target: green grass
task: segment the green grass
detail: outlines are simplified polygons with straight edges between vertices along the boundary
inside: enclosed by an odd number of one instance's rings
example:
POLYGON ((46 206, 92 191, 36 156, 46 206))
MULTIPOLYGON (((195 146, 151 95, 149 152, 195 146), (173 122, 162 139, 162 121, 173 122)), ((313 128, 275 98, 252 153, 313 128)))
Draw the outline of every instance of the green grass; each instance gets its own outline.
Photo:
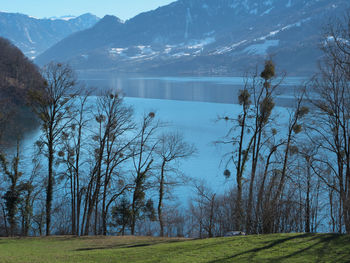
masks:
POLYGON ((344 262, 350 262, 350 236, 327 234, 277 234, 273 235, 247 236, 198 240, 174 239, 142 237, 88 237, 78 238, 66 236, 43 238, 0 238, 0 263, 37 263, 70 262, 78 263, 107 262, 119 263, 130 262, 134 263, 141 262, 183 262, 187 263, 204 262, 212 263, 227 262, 331 262, 339 263, 344 262))

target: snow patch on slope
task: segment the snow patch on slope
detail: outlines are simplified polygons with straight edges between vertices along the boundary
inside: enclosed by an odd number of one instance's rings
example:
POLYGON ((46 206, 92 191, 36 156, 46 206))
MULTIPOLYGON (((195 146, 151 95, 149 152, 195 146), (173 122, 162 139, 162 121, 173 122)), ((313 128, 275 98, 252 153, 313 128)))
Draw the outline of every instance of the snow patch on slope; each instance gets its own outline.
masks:
POLYGON ((111 48, 109 51, 110 55, 120 55, 125 51, 128 49, 126 48, 111 48))
POLYGON ((231 51, 247 42, 247 40, 242 40, 244 41, 241 41, 230 46, 220 48, 216 50, 213 54, 214 55, 218 55, 226 53, 231 51))
POLYGON ((261 14, 261 16, 263 16, 268 14, 275 8, 273 7, 270 8, 266 10, 266 11, 261 14))
POLYGON ((26 36, 30 43, 35 44, 35 42, 33 42, 31 38, 27 27, 24 28, 24 29, 26 36))
POLYGON ((62 20, 67 21, 77 18, 76 16, 72 16, 68 15, 68 16, 55 17, 51 17, 48 19, 53 20, 62 20))
POLYGON ((210 37, 200 40, 196 40, 190 43, 187 47, 187 48, 192 49, 199 49, 204 48, 204 46, 214 43, 216 41, 214 37, 210 37))

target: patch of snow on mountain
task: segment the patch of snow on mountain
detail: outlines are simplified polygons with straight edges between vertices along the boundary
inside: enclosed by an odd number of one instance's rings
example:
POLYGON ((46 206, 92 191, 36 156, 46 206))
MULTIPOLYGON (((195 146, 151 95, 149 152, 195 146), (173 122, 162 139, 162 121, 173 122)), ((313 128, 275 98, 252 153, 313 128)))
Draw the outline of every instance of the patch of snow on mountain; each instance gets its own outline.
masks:
POLYGON ((270 37, 274 36, 283 30, 274 30, 276 31, 272 31, 268 34, 259 38, 254 39, 254 41, 260 41, 265 40, 270 37))
POLYGON ((172 57, 178 58, 186 56, 190 56, 191 54, 183 52, 178 52, 180 53, 173 54, 172 57))
POLYGON ((266 40, 266 39, 274 36, 281 32, 289 29, 293 27, 300 27, 302 24, 303 23, 308 21, 312 19, 311 18, 307 18, 293 24, 287 25, 278 30, 272 31, 266 35, 255 39, 252 41, 259 41, 266 40))
POLYGON ((30 43, 35 44, 35 42, 33 42, 28 31, 27 27, 24 28, 24 29, 26 36, 30 43))
POLYGON ((204 47, 205 46, 215 42, 215 38, 213 37, 210 37, 200 40, 193 41, 188 47, 187 45, 187 48, 192 49, 199 49, 204 47))
POLYGON ((266 11, 261 14, 261 16, 263 16, 268 14, 275 8, 273 7, 270 8, 266 10, 266 11))
POLYGON ((169 54, 171 52, 174 47, 175 46, 170 45, 166 45, 164 51, 165 54, 169 54))
POLYGON ((109 52, 110 55, 116 57, 114 56, 118 56, 123 55, 123 52, 129 49, 127 48, 111 48, 110 47, 109 52))
POLYGON ((63 16, 59 17, 51 17, 48 19, 53 20, 62 20, 67 21, 77 18, 76 16, 63 16))
POLYGON ((34 60, 36 57, 37 51, 33 50, 31 50, 29 51, 24 53, 26 56, 32 60, 34 60))
POLYGON ((111 48, 111 52, 110 50, 111 53, 121 54, 122 52, 127 50, 127 48, 111 48))
POLYGON ((152 46, 137 46, 140 50, 142 54, 150 54, 154 53, 154 52, 151 47, 152 46))
POLYGON ((223 54, 229 52, 233 50, 239 46, 247 42, 247 40, 242 40, 244 41, 241 41, 232 45, 227 47, 223 47, 218 49, 212 54, 217 55, 223 54))
POLYGON ((275 47, 279 45, 279 40, 266 40, 265 42, 260 44, 256 44, 249 46, 242 51, 249 54, 263 55, 266 55, 269 48, 271 47, 275 47))
POLYGON ((305 19, 304 19, 295 23, 288 25, 282 28, 281 31, 283 31, 289 29, 293 27, 299 27, 303 24, 301 23, 304 23, 311 20, 311 18, 307 18, 305 19))

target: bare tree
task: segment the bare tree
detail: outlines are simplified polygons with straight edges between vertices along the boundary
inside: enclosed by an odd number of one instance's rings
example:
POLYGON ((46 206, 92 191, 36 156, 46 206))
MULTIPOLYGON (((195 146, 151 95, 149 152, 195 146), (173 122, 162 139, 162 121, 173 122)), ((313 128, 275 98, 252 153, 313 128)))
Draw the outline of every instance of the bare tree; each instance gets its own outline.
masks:
POLYGON ((194 146, 185 142, 182 135, 178 133, 165 133, 159 137, 159 144, 155 152, 160 156, 161 162, 159 184, 158 214, 158 218, 160 226, 160 236, 164 237, 164 223, 162 211, 164 197, 166 188, 170 187, 182 181, 181 178, 170 179, 170 173, 174 173, 180 177, 180 172, 172 165, 174 162, 178 162, 189 157, 194 154, 195 150, 194 146))
MULTIPOLYGON (((259 158, 263 147, 266 142, 264 139, 264 132, 271 121, 271 114, 275 104, 273 100, 273 94, 279 83, 273 85, 272 81, 275 77, 275 68, 274 63, 270 60, 266 60, 264 68, 259 77, 256 72, 251 78, 247 78, 244 89, 240 91, 238 98, 239 103, 242 107, 242 113, 236 118, 225 117, 224 120, 233 122, 233 126, 230 130, 225 139, 221 143, 234 145, 234 150, 228 154, 230 162, 231 160, 236 168, 237 197, 236 202, 236 228, 243 229, 243 219, 244 217, 242 199, 243 191, 242 179, 249 159, 251 160, 251 164, 249 189, 249 193, 245 225, 247 232, 251 232, 252 222, 253 198, 253 193, 259 158), (239 130, 239 135, 235 135, 236 129, 239 130)), ((232 173, 227 169, 224 174, 228 178, 232 173)))
POLYGON ((155 112, 150 112, 149 114, 145 114, 142 119, 139 132, 137 134, 135 143, 133 145, 133 158, 132 158, 134 170, 134 176, 133 193, 131 207, 131 234, 134 235, 135 231, 136 222, 139 216, 139 214, 145 206, 145 201, 146 191, 148 187, 147 182, 149 178, 151 171, 152 165, 154 160, 153 155, 158 143, 158 139, 156 137, 156 133, 160 127, 160 123, 155 119, 155 112))
POLYGON ((89 119, 88 116, 88 98, 89 94, 84 94, 81 90, 81 96, 77 97, 76 100, 72 106, 72 111, 76 112, 72 117, 71 123, 62 131, 61 140, 61 147, 58 153, 60 161, 66 166, 65 173, 69 182, 71 199, 71 229, 72 235, 79 235, 81 211, 82 195, 84 185, 81 184, 82 176, 81 171, 84 167, 86 162, 86 155, 84 159, 85 148, 87 144, 83 139, 88 135, 84 131, 88 130, 89 119))
POLYGON ((215 231, 217 212, 217 195, 209 187, 205 185, 204 181, 200 181, 198 182, 194 182, 194 187, 196 195, 190 204, 190 210, 192 215, 194 216, 196 225, 194 226, 197 230, 199 238, 209 237, 210 238, 215 236, 215 231))
POLYGON ((51 63, 43 68, 42 74, 46 81, 44 89, 41 91, 36 90, 32 91, 31 96, 32 108, 39 118, 41 123, 42 135, 39 143, 46 154, 48 162, 48 168, 46 196, 46 235, 50 235, 52 202, 53 198, 54 177, 55 174, 53 169, 56 149, 59 143, 62 133, 68 125, 71 118, 70 113, 70 108, 73 102, 75 95, 73 88, 76 83, 76 78, 71 68, 67 65, 58 63, 51 63))
MULTIPOLYGON (((275 232, 275 228, 274 223, 276 223, 279 216, 278 210, 279 202, 284 202, 283 198, 284 190, 286 186, 286 182, 287 178, 290 174, 288 171, 288 167, 291 166, 289 160, 292 150, 299 151, 295 145, 299 143, 296 140, 296 135, 302 131, 302 119, 307 115, 309 111, 308 107, 304 106, 304 97, 305 93, 304 90, 296 100, 295 107, 289 113, 288 125, 287 130, 286 139, 282 139, 281 143, 277 146, 285 146, 280 160, 281 164, 281 168, 279 170, 277 180, 278 181, 273 183, 276 184, 276 188, 274 192, 268 190, 265 200, 265 205, 264 207, 266 214, 264 218, 263 229, 264 233, 270 233, 275 232), (295 149, 292 147, 296 147, 295 149)), ((271 185, 270 189, 273 189, 274 185, 271 185)))
POLYGON ((101 213, 102 219, 102 234, 107 235, 107 216, 111 204, 128 189, 132 186, 123 183, 125 182, 120 172, 120 167, 122 163, 131 158, 133 153, 131 147, 134 137, 128 133, 134 129, 134 125, 132 121, 133 112, 131 108, 124 105, 123 100, 120 94, 107 93, 97 99, 97 108, 93 111, 93 116, 98 124, 98 129, 94 131, 92 136, 94 141, 93 148, 93 166, 91 171, 88 185, 86 191, 85 204, 83 220, 83 225, 85 224, 84 234, 88 236, 91 218, 93 211, 95 211, 95 222, 94 231, 97 235, 97 224, 99 199, 102 195, 101 213))
POLYGON ((349 127, 350 101, 350 89, 347 77, 341 69, 335 64, 327 64, 327 72, 325 68, 320 77, 314 80, 314 92, 318 95, 319 99, 313 101, 316 110, 313 123, 309 126, 312 135, 311 140, 315 148, 321 149, 317 159, 318 164, 313 166, 314 170, 326 185, 331 188, 339 194, 339 201, 343 204, 339 207, 343 212, 344 224, 347 232, 350 232, 350 195, 349 191, 350 179, 350 143, 349 139, 350 131, 349 127))

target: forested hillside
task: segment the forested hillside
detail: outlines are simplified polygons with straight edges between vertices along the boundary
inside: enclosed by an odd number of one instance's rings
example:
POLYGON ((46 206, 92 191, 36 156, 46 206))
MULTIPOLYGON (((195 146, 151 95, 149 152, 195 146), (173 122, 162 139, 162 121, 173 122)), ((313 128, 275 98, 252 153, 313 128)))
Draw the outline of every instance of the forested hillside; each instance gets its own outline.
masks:
POLYGON ((0 105, 1 109, 0 122, 5 131, 5 133, 2 138, 5 143, 9 140, 7 132, 11 131, 11 139, 16 139, 24 129, 30 129, 35 122, 34 114, 29 111, 27 106, 29 102, 28 97, 29 91, 33 89, 40 89, 44 82, 36 66, 25 57, 21 51, 7 40, 3 38, 0 38, 0 105))

